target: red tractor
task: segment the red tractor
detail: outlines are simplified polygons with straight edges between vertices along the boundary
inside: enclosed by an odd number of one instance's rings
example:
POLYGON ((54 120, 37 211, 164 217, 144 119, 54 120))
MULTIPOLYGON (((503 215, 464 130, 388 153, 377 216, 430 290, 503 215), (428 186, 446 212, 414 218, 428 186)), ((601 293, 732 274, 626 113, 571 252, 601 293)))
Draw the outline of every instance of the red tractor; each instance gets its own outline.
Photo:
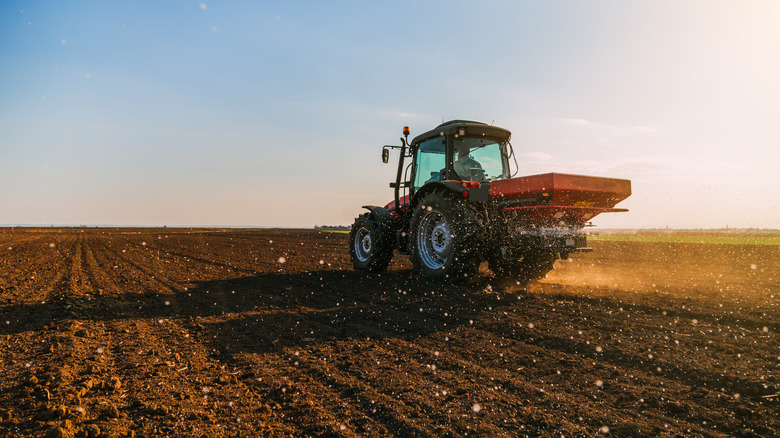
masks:
POLYGON ((400 146, 383 146, 382 161, 388 163, 390 149, 400 149, 396 181, 389 186, 394 189, 394 200, 383 207, 366 205, 368 211, 355 220, 349 236, 349 249, 354 269, 380 273, 387 268, 396 250, 401 254, 410 255, 415 270, 425 277, 437 279, 474 276, 484 260, 497 277, 526 282, 542 277, 553 268, 554 261, 559 257, 565 260, 571 253, 588 252, 584 227, 599 213, 628 211, 613 207, 631 194, 629 180, 554 173, 514 178, 510 170, 510 159, 518 167, 510 142, 511 133, 506 129, 473 121, 455 120, 444 123, 408 142, 409 128, 405 126, 400 146), (405 166, 405 158, 411 158, 411 163, 405 166))

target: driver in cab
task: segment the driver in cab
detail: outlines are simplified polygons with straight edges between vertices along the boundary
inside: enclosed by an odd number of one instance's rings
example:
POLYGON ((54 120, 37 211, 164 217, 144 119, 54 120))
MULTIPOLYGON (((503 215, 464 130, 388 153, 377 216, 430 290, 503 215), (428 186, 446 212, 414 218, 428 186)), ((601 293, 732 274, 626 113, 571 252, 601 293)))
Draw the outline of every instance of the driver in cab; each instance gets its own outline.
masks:
POLYGON ((454 170, 462 180, 468 180, 477 181, 481 179, 481 175, 483 171, 481 164, 477 161, 469 156, 469 147, 464 144, 455 144, 455 150, 457 157, 453 164, 454 170))

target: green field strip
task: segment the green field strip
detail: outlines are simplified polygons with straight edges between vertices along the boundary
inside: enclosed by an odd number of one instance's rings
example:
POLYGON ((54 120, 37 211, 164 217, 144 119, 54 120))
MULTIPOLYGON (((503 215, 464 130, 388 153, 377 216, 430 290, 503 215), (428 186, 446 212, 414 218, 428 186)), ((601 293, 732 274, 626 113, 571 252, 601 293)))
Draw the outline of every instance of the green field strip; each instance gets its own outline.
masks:
POLYGON ((651 235, 633 234, 631 235, 596 235, 588 236, 588 240, 597 241, 638 242, 671 243, 721 244, 738 245, 780 245, 780 235, 699 235, 695 234, 687 235, 651 235))

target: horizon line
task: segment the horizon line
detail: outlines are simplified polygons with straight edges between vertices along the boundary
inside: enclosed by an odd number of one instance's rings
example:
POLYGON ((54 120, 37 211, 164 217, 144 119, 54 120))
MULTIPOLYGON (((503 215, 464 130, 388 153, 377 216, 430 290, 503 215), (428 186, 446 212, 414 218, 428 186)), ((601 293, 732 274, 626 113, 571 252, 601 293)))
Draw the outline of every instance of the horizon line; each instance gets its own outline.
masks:
MULTIPOLYGON (((91 224, 90 224, 0 224, 0 228, 158 228, 162 229, 169 228, 183 229, 187 228, 208 229, 230 228, 231 229, 299 229, 303 230, 327 228, 342 227, 351 227, 348 225, 323 225, 299 226, 255 225, 144 225, 91 224)), ((771 232, 780 232, 779 228, 743 227, 710 227, 692 228, 688 227, 676 228, 666 226, 664 227, 611 227, 607 228, 593 227, 589 229, 593 230, 650 231, 748 231, 771 232)))

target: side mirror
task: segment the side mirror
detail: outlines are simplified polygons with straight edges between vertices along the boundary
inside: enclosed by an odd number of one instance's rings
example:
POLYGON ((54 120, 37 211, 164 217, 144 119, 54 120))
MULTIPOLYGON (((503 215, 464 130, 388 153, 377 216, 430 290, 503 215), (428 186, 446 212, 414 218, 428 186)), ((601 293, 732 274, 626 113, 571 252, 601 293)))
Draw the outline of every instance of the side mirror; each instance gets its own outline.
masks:
POLYGON ((382 159, 383 163, 387 164, 389 160, 389 150, 387 149, 383 149, 382 152, 382 159))

